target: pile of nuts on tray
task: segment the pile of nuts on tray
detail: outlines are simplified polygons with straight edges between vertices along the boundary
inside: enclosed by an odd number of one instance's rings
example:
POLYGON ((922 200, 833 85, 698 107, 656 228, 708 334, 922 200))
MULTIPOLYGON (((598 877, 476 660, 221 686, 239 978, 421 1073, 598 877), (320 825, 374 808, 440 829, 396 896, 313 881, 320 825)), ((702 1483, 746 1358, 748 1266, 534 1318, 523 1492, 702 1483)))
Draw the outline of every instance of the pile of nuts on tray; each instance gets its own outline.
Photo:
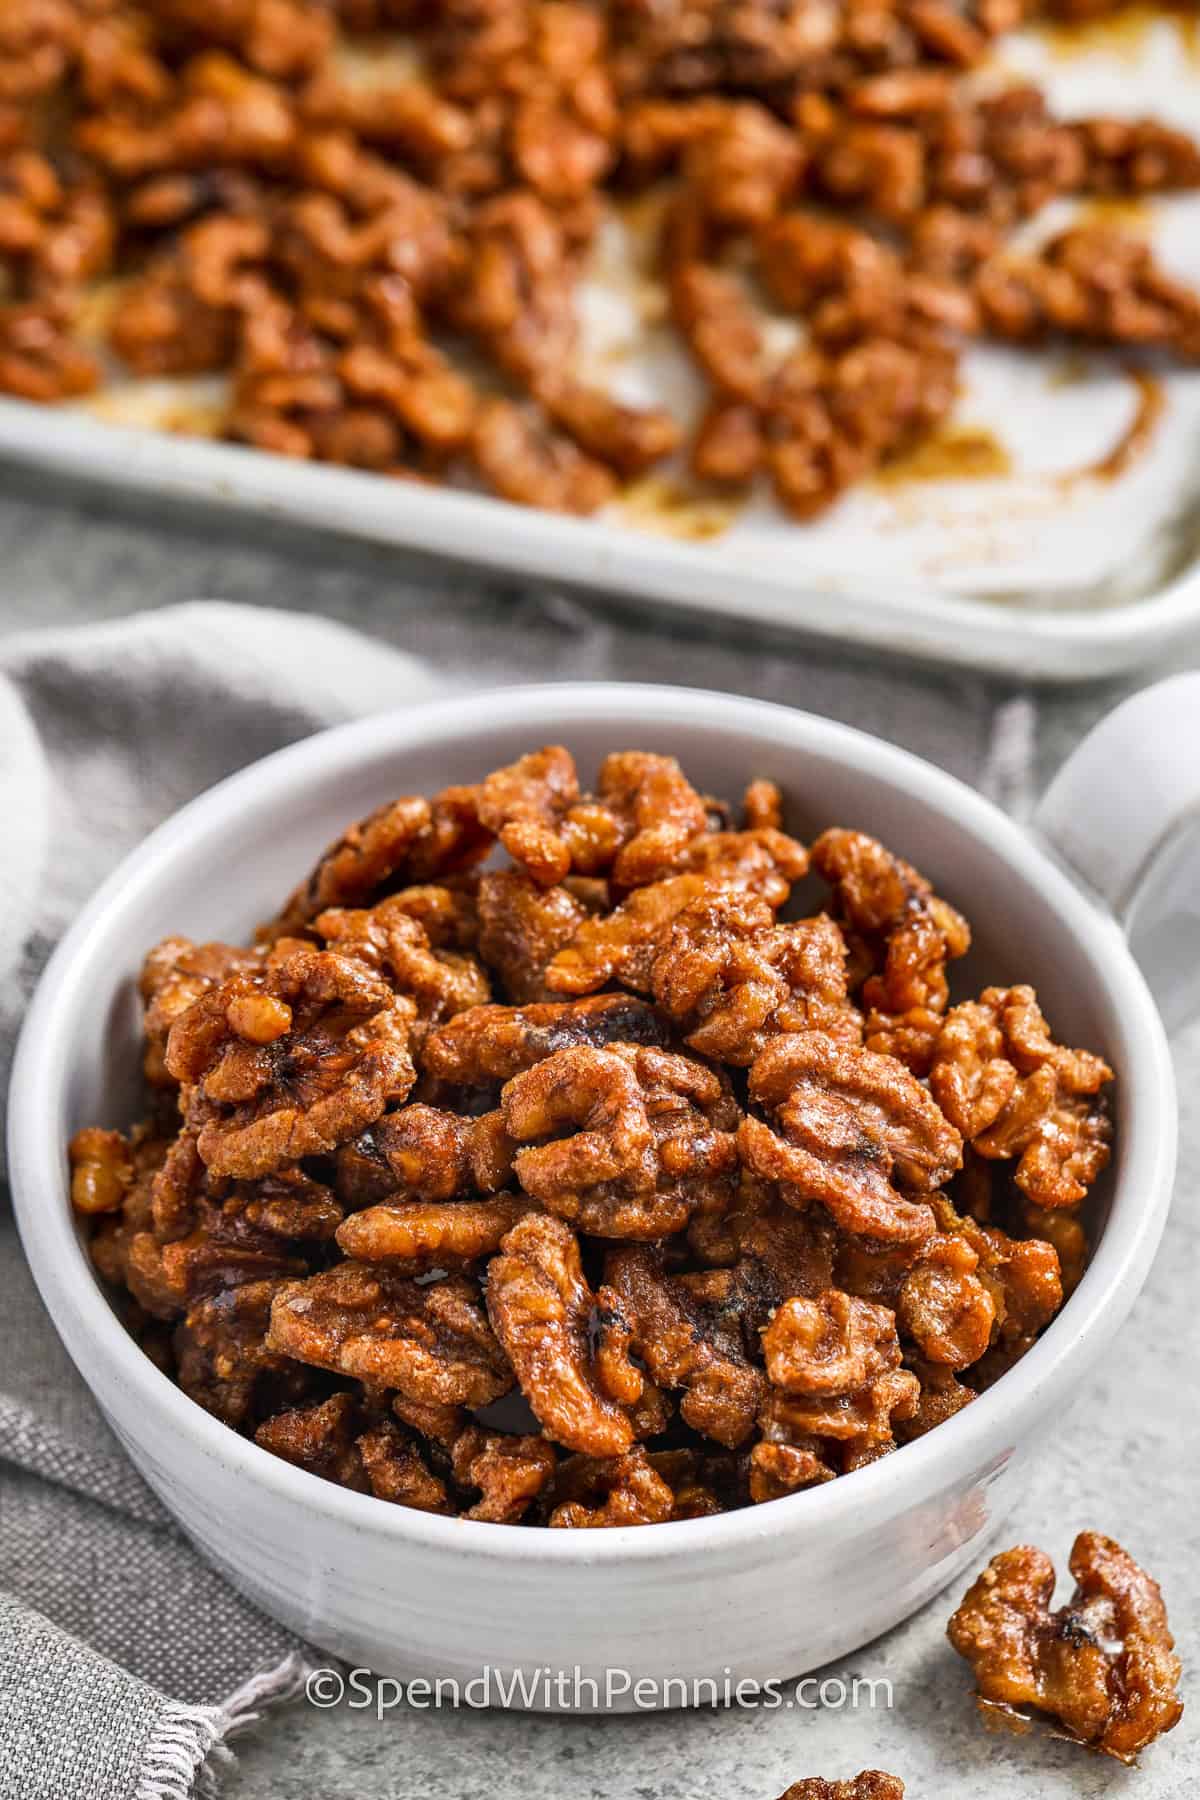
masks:
POLYGON ((488 1521, 588 1528, 684 1519, 792 1494, 868 1465, 950 1418, 1022 1357, 1080 1278, 1089 1252, 1080 1206, 1110 1154, 1103 1059, 1055 1042, 1029 986, 995 987, 952 1005, 946 968, 969 947, 968 923, 909 865, 860 831, 829 828, 808 849, 784 830, 779 791, 763 780, 746 790, 740 818, 693 787, 674 758, 630 750, 607 756, 587 793, 566 750, 549 746, 470 785, 388 803, 334 844, 250 948, 169 938, 149 954, 143 975, 149 1117, 130 1135, 89 1127, 72 1143, 74 1203, 92 1221, 92 1255, 145 1347, 197 1402, 271 1451, 329 1480, 412 1507, 488 1521), (807 912, 797 886, 812 868, 825 885, 807 912))
POLYGON ((1200 186, 1200 147, 1152 120, 1054 119, 1039 92, 987 66, 996 37, 1034 11, 1075 17, 1111 9, 1101 0, 583 0, 9 0, 0 14, 0 390, 43 402, 85 394, 103 381, 93 290, 107 283, 106 350, 137 376, 229 372, 220 434, 264 449, 416 478, 480 484, 513 501, 586 514, 682 444, 682 423, 660 407, 630 408, 578 373, 576 294, 606 208, 655 187, 666 193, 653 259, 672 320, 711 392, 688 450, 695 475, 738 491, 764 473, 789 512, 806 519, 943 420, 953 405, 962 343, 974 334, 1030 344, 1051 335, 1200 356, 1200 298, 1164 273, 1147 243, 1106 223, 1077 224, 1031 252, 1009 247, 1011 231, 1052 197, 1134 195, 1200 186), (805 327, 796 348, 773 356, 756 287, 805 327), (412 69, 397 69, 394 34, 412 46, 412 69))

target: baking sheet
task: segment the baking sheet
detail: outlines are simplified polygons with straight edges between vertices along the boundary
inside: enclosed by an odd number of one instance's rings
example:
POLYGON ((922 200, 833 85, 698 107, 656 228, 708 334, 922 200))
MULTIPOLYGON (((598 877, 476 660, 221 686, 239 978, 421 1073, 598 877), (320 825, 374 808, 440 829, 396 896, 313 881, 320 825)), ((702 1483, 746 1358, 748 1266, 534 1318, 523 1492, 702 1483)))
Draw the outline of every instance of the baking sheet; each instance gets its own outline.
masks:
MULTIPOLYGON (((53 410, 0 401, 0 452, 135 488, 259 510, 509 570, 1037 678, 1084 679, 1160 654, 1200 622, 1200 372, 1165 368, 1140 381, 1118 354, 973 346, 964 355, 961 399, 945 431, 809 525, 789 521, 763 493, 744 503, 701 491, 670 464, 635 483, 596 520, 561 519, 477 495, 430 489, 203 441, 219 415, 222 381, 118 382, 85 401, 53 410), (1148 441, 1119 473, 1099 471, 1146 410, 1157 415, 1148 441)), ((1029 31, 1004 40, 996 59, 1003 69, 1038 80, 1058 113, 1151 114, 1200 134, 1200 33, 1193 22, 1134 12, 1078 30, 1029 31)), ((695 417, 703 391, 663 315, 663 300, 646 267, 654 198, 606 225, 582 297, 582 370, 626 400, 662 400, 683 418, 695 417)), ((1109 209, 1124 228, 1146 234, 1171 271, 1200 286, 1200 195, 1109 209)), ((1025 233, 1034 242, 1095 205, 1050 207, 1025 233)), ((782 318, 773 326, 782 348, 795 326, 782 318)))

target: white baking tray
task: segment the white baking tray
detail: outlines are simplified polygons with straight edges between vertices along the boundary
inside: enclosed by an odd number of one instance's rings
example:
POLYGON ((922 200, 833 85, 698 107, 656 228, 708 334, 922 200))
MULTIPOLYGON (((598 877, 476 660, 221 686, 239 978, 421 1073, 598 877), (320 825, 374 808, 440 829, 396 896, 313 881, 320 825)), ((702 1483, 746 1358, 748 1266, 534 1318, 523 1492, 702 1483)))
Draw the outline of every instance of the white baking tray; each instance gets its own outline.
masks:
MULTIPOLYGON (((1116 478, 1089 473, 1122 438, 1141 400, 1138 387, 1119 357, 972 347, 964 357, 964 383, 946 453, 958 465, 964 445, 976 452, 973 478, 944 480, 937 457, 923 457, 852 493, 824 519, 804 526, 788 520, 762 495, 743 506, 688 495, 675 471, 657 472, 634 486, 599 519, 567 519, 481 496, 293 461, 153 428, 186 417, 200 430, 218 395, 213 383, 120 383, 79 405, 49 409, 0 400, 0 453, 78 478, 274 516, 559 583, 1039 680, 1080 681, 1162 657, 1200 626, 1200 371, 1161 370, 1162 413, 1149 444, 1116 478)), ((1027 33, 1003 42, 1003 66, 1036 77, 1062 114, 1147 112, 1200 134, 1200 59, 1193 34, 1166 21, 1136 20, 1091 29, 1076 40, 1027 33)), ((702 396, 682 349, 657 317, 662 307, 643 266, 647 207, 607 229, 583 294, 583 370, 628 400, 664 399, 681 417, 693 414, 702 396)), ((1120 215, 1127 228, 1146 232, 1171 270, 1200 285, 1200 197, 1185 196, 1120 215)), ((1035 241, 1073 216, 1061 205, 1032 227, 1035 241)))

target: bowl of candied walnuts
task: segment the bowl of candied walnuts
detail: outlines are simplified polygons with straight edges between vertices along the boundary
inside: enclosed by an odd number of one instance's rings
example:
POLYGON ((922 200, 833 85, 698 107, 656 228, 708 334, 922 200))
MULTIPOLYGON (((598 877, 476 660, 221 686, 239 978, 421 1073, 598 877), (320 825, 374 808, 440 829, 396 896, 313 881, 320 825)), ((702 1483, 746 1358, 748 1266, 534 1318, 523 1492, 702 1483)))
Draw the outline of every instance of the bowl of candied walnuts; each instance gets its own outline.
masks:
MULTIPOLYGON (((54 957, 27 1021, 10 1104, 12 1184, 29 1261, 64 1341, 138 1468, 203 1552, 267 1609, 313 1641, 384 1672, 466 1677, 485 1668, 615 1669, 653 1678, 799 1673, 868 1640, 955 1578, 1000 1520, 1051 1426, 1131 1305, 1150 1263, 1169 1201, 1176 1135, 1171 1067, 1158 1010, 1116 923, 1029 834, 951 777, 876 739, 782 707, 688 690, 593 684, 503 691, 397 712, 320 735, 225 781, 155 833, 96 897, 54 957)), ((1112 812, 1141 790, 1132 753, 1112 769, 1111 745, 1064 777, 1112 812)), ((1087 804, 1059 783, 1044 811, 1078 829, 1087 804)))

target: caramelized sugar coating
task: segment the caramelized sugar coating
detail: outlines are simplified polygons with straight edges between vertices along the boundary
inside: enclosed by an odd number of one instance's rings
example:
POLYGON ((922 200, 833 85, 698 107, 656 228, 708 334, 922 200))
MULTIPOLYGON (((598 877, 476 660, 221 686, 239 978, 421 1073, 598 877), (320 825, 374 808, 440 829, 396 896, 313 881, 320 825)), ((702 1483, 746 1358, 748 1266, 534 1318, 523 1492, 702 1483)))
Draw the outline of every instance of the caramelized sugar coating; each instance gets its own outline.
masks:
POLYGON ((652 1007, 629 994, 605 994, 578 1001, 539 1003, 516 1007, 489 1005, 465 1011, 430 1035, 423 1048, 423 1066, 429 1074, 455 1087, 481 1087, 509 1081, 534 1065, 575 1046, 601 1048, 612 1045, 665 1045, 669 1032, 652 1007))
MULTIPOLYGON (((87 1126, 71 1142, 73 1203, 90 1231, 93 1260, 150 1350, 200 1405, 306 1471, 392 1503, 486 1522, 576 1529, 685 1520, 784 1497, 853 1473, 946 1423, 1026 1353, 1082 1276, 1089 1252, 1085 1191, 1108 1151, 1101 1058, 1054 1042, 1031 989, 1015 986, 950 1003, 950 975, 969 938, 966 923, 919 872, 861 832, 826 830, 812 854, 829 896, 787 909, 810 852, 784 829, 784 798, 771 781, 753 781, 737 807, 701 793, 670 755, 620 750, 603 759, 589 788, 565 747, 548 745, 474 782, 387 804, 341 836, 250 947, 167 938, 142 971, 149 1117, 129 1133, 87 1126)), ((737 197, 735 136, 710 145, 716 209, 753 208, 772 145, 746 126, 745 194, 737 197)), ((537 251, 535 221, 518 212, 524 255, 537 251)))
POLYGON ((779 926, 767 904, 744 893, 729 892, 711 901, 695 901, 678 916, 652 974, 655 998, 692 1049, 725 1063, 748 1066, 774 1034, 815 1030, 856 1044, 861 1041, 862 1019, 847 997, 846 947, 838 926, 826 915, 779 926))
POLYGON ((612 1251, 605 1261, 605 1280, 614 1293, 633 1343, 652 1378, 662 1388, 682 1391, 681 1416, 696 1431, 734 1449, 750 1436, 763 1387, 763 1374, 750 1362, 738 1318, 723 1314, 720 1303, 709 1305, 703 1277, 675 1277, 666 1272, 661 1254, 639 1246, 612 1251))
POLYGON ((417 1401, 484 1406, 512 1386, 511 1369, 486 1320, 477 1284, 461 1274, 423 1285, 385 1267, 347 1261, 302 1281, 284 1284, 273 1299, 268 1343, 273 1350, 302 1362, 371 1384, 399 1390, 417 1401))
POLYGON ((328 947, 380 973, 415 999, 418 1019, 424 1027, 485 1002, 491 995, 486 971, 472 952, 433 946, 425 926, 412 912, 405 894, 399 894, 370 909, 327 909, 312 922, 312 929, 328 947))
POLYGON ((785 1200, 802 1207, 817 1198, 842 1229, 884 1242, 920 1242, 932 1235, 933 1218, 927 1204, 904 1197, 937 1189, 961 1164, 961 1138, 927 1093, 903 1065, 892 1058, 840 1043, 818 1031, 776 1037, 755 1061, 750 1073, 749 1096, 773 1118, 775 1129, 750 1115, 742 1123, 738 1142, 747 1167, 762 1179, 778 1182, 785 1200))
POLYGON ((592 1236, 662 1240, 683 1229, 696 1211, 721 1211, 732 1196, 737 1166, 737 1109, 726 1084, 708 1067, 656 1049, 621 1044, 603 1051, 582 1045, 557 1052, 507 1083, 501 1098, 506 1129, 520 1147, 514 1158, 514 1174, 528 1195, 592 1236))
POLYGON ((1177 1724, 1184 1708, 1176 1695, 1181 1672, 1159 1585, 1114 1540, 1094 1531, 1076 1537, 1068 1564, 1076 1589, 1065 1606, 1051 1610, 1056 1578, 1050 1559, 1037 1548, 1022 1546, 996 1555, 969 1590, 947 1626, 950 1642, 974 1669, 980 1708, 1049 1715, 1070 1737, 1130 1764, 1147 1745, 1177 1724))
POLYGON ((1098 1093, 1112 1078, 1111 1068, 1092 1052, 1067 1049, 1053 1042, 1032 988, 1020 986, 1009 989, 987 988, 976 1002, 968 1002, 949 1013, 936 1043, 930 1073, 930 1086, 946 1116, 954 1121, 977 1154, 989 1159, 1016 1160, 1015 1183, 1032 1204, 1045 1209, 1077 1207, 1109 1160, 1111 1127, 1098 1093))
POLYGON ((589 1341, 596 1303, 583 1274, 578 1242, 572 1230, 558 1218, 528 1215, 512 1229, 488 1269, 488 1311, 497 1335, 512 1365, 525 1398, 545 1431, 564 1447, 595 1456, 622 1454, 633 1442, 633 1429, 622 1403, 626 1392, 589 1341))
POLYGON ((771 1423, 800 1439, 891 1445, 893 1416, 908 1417, 915 1411, 918 1397, 917 1378, 899 1367, 901 1358, 896 1319, 886 1308, 874 1306, 835 1289, 813 1299, 793 1298, 781 1307, 763 1334, 763 1347, 771 1390, 766 1403, 771 1423))
POLYGON ((212 1173, 252 1179, 307 1156, 324 1155, 378 1119, 390 1104, 405 1099, 415 1075, 408 1046, 415 1004, 355 959, 282 939, 261 976, 237 976, 204 994, 171 1025, 165 1059, 167 1072, 185 1087, 184 1113, 197 1130, 200 1155, 212 1173))
POLYGON ((819 1777, 807 1778, 791 1785, 779 1800, 904 1800, 905 1784, 898 1777, 876 1770, 865 1770, 852 1778, 834 1781, 819 1777))

